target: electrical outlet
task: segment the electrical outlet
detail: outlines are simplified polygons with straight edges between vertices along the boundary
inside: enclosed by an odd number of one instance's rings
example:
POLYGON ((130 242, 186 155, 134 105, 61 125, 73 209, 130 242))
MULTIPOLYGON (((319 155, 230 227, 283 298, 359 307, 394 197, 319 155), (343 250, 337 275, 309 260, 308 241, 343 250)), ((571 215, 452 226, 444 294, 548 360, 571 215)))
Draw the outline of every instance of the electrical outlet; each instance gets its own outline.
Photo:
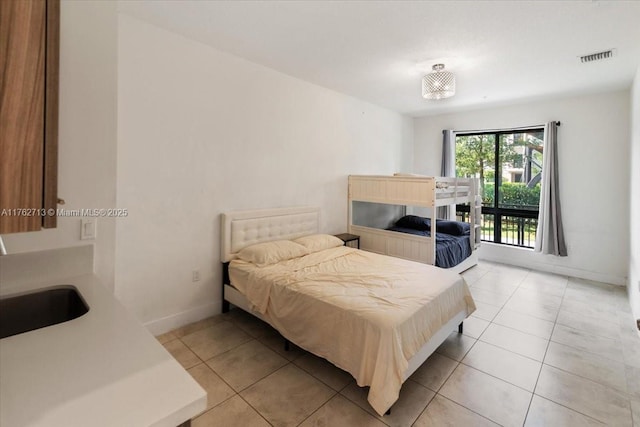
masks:
POLYGON ((193 270, 192 273, 192 282, 195 282, 200 281, 200 271, 198 270, 193 270))
POLYGON ((92 240, 96 238, 96 220, 93 218, 83 218, 81 221, 81 227, 80 240, 92 240))

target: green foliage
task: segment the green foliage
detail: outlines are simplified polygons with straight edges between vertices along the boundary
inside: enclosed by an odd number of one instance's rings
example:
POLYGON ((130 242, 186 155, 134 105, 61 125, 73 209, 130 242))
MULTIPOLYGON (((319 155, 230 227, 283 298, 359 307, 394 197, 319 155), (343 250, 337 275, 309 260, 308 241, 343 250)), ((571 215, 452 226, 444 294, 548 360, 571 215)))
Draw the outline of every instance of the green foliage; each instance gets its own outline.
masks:
MULTIPOLYGON (((510 207, 523 209, 530 208, 537 209, 539 204, 540 192, 540 185, 530 188, 522 183, 517 183, 503 182, 500 188, 500 198, 499 203, 501 207, 510 207)), ((493 183, 485 183, 482 200, 485 206, 494 206, 494 189, 495 187, 493 183)))
MULTIPOLYGON (((458 136, 456 140, 456 162, 457 176, 464 177, 480 177, 480 189, 484 206, 494 206, 495 170, 495 144, 499 143, 500 160, 499 158, 500 168, 523 167, 527 157, 527 150, 533 161, 531 165, 531 176, 535 176, 541 170, 535 163, 542 164, 542 135, 537 133, 516 133, 512 134, 501 134, 496 142, 496 138, 494 134, 458 136)), ((529 208, 537 209, 539 202, 540 189, 539 185, 529 189, 524 183, 501 182, 499 203, 500 207, 529 208)))
POLYGON ((494 206, 494 193, 495 185, 492 183, 485 183, 483 189, 482 195, 482 199, 483 205, 488 206, 494 206))
POLYGON ((494 147, 495 139, 493 135, 473 135, 469 136, 461 136, 456 138, 456 162, 457 176, 464 177, 482 177, 485 168, 493 166, 495 159, 495 152, 494 147))
POLYGON ((506 182, 501 184, 500 193, 501 198, 500 205, 504 207, 511 207, 524 208, 531 207, 537 209, 540 197, 540 186, 539 184, 531 188, 522 183, 510 183, 506 182))

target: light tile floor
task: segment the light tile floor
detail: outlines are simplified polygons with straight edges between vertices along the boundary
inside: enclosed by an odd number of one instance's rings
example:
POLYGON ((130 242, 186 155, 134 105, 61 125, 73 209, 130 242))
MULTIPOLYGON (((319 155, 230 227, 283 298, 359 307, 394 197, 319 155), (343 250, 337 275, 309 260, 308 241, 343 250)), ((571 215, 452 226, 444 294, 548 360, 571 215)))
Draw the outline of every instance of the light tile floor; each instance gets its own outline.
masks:
POLYGON ((378 417, 366 401, 367 389, 358 387, 350 375, 324 360, 294 346, 287 352, 278 333, 268 325, 237 309, 178 329, 157 338, 165 347, 208 392, 208 410, 193 420, 192 426, 444 426, 633 426, 640 427, 640 338, 635 330, 624 288, 498 264, 483 262, 463 274, 479 308, 465 323, 463 335, 453 332, 445 342, 404 385, 390 415, 378 417))

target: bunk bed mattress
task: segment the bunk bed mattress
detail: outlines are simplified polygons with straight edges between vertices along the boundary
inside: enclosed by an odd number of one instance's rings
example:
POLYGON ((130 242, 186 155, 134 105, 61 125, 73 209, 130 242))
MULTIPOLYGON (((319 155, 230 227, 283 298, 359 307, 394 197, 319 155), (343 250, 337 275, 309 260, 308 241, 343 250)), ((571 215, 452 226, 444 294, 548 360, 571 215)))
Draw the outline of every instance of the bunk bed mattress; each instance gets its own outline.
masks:
MULTIPOLYGON (((472 254, 470 239, 469 235, 456 236, 444 233, 436 233, 436 260, 435 265, 444 268, 450 268, 456 266, 467 258, 472 254)), ((396 226, 387 228, 387 230, 422 236, 431 237, 431 232, 396 226)))
POLYGON ((464 311, 468 317, 476 308, 464 279, 458 274, 428 265, 345 247, 329 249, 261 268, 245 261, 235 260, 231 262, 229 270, 231 284, 244 294, 253 310, 261 314, 288 339, 315 354, 325 358, 353 375, 360 386, 370 386, 368 401, 381 416, 397 400, 409 359, 444 325, 457 314, 464 311))

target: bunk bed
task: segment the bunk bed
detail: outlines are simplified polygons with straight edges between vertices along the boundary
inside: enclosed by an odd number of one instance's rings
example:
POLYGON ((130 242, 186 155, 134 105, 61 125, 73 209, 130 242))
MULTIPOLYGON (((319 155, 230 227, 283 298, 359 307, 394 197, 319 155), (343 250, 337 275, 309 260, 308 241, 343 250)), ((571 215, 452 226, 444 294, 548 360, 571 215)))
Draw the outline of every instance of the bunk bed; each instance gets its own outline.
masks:
POLYGON ((343 242, 333 236, 318 235, 320 209, 302 207, 224 213, 221 217, 221 259, 223 266, 223 312, 227 312, 232 304, 269 323, 287 339, 302 348, 328 360, 351 374, 360 386, 369 386, 368 401, 378 414, 383 415, 398 398, 401 386, 456 328, 462 333, 462 321, 476 309, 466 282, 462 277, 447 270, 343 246, 343 242), (296 248, 304 242, 304 249, 296 248))
POLYGON ((349 180, 348 202, 349 214, 349 233, 360 235, 360 248, 369 251, 443 267, 459 273, 477 264, 477 250, 480 245, 481 198, 478 194, 478 183, 476 178, 458 178, 398 175, 391 176, 369 175, 350 175, 349 180), (468 227, 457 221, 435 219, 437 207, 452 206, 454 210, 456 204, 470 204, 468 227))

